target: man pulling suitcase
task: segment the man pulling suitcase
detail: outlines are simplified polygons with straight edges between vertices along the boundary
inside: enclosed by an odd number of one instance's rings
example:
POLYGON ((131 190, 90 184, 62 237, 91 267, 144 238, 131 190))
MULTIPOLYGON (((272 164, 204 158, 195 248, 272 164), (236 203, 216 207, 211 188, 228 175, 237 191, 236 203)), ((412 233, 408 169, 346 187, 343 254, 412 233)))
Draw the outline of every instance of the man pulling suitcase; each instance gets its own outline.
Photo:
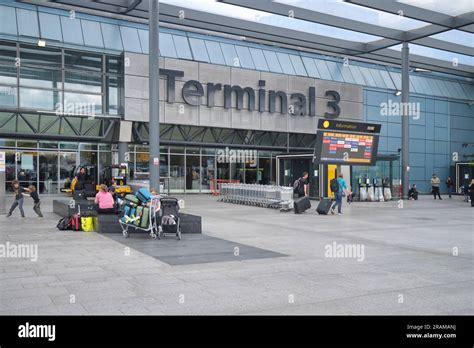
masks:
POLYGON ((298 179, 294 182, 294 193, 297 197, 294 202, 294 210, 295 214, 300 214, 307 210, 311 208, 311 204, 308 197, 308 173, 303 171, 303 176, 298 179))

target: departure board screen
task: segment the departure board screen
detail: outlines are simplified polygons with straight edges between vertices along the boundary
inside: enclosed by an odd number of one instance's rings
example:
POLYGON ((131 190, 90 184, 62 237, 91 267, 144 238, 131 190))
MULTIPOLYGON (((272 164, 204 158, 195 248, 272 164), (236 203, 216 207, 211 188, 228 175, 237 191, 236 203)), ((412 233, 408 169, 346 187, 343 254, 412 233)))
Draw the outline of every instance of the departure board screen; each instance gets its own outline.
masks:
POLYGON ((378 135, 364 134, 350 133, 328 130, 319 130, 317 137, 317 150, 315 155, 317 162, 332 163, 336 164, 341 163, 361 165, 370 165, 374 162, 377 153, 378 139, 378 135))

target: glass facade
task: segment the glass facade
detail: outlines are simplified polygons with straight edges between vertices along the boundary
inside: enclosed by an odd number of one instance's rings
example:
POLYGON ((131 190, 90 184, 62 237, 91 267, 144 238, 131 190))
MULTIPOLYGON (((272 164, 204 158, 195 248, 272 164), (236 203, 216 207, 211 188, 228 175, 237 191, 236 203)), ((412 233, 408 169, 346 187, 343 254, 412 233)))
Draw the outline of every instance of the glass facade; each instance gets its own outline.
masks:
POLYGON ((38 47, 38 46, 0 41, 0 107, 12 108, 25 110, 54 112, 59 114, 76 115, 118 115, 120 111, 120 94, 122 82, 122 61, 119 56, 115 56, 62 49, 38 47))

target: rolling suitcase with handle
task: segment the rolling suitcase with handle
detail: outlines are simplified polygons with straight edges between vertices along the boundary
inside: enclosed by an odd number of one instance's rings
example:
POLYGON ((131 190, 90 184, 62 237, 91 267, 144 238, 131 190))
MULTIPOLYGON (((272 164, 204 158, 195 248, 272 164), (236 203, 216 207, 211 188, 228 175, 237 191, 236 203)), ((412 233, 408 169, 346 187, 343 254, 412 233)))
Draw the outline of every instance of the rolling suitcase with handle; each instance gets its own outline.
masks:
POLYGON ((322 198, 317 207, 316 211, 317 211, 319 215, 327 215, 330 209, 332 204, 332 200, 327 198, 322 198))
POLYGON ((296 199, 294 202, 294 210, 295 214, 300 214, 311 208, 311 204, 309 198, 307 197, 303 197, 296 199))

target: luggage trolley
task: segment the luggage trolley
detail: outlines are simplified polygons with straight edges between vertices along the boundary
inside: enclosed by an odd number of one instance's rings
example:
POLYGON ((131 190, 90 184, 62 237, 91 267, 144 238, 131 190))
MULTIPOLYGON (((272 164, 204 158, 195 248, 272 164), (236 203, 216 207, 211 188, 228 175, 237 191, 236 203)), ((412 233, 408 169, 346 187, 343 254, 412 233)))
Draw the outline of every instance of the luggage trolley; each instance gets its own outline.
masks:
POLYGON ((146 218, 148 222, 144 227, 142 224, 143 215, 133 216, 124 216, 125 220, 123 217, 119 220, 122 230, 124 238, 129 238, 129 227, 147 232, 149 232, 152 239, 160 238, 159 231, 159 227, 157 224, 157 219, 155 218, 155 214, 158 209, 160 209, 161 201, 161 195, 151 196, 151 198, 148 205, 147 203, 148 216, 144 218, 146 218))

